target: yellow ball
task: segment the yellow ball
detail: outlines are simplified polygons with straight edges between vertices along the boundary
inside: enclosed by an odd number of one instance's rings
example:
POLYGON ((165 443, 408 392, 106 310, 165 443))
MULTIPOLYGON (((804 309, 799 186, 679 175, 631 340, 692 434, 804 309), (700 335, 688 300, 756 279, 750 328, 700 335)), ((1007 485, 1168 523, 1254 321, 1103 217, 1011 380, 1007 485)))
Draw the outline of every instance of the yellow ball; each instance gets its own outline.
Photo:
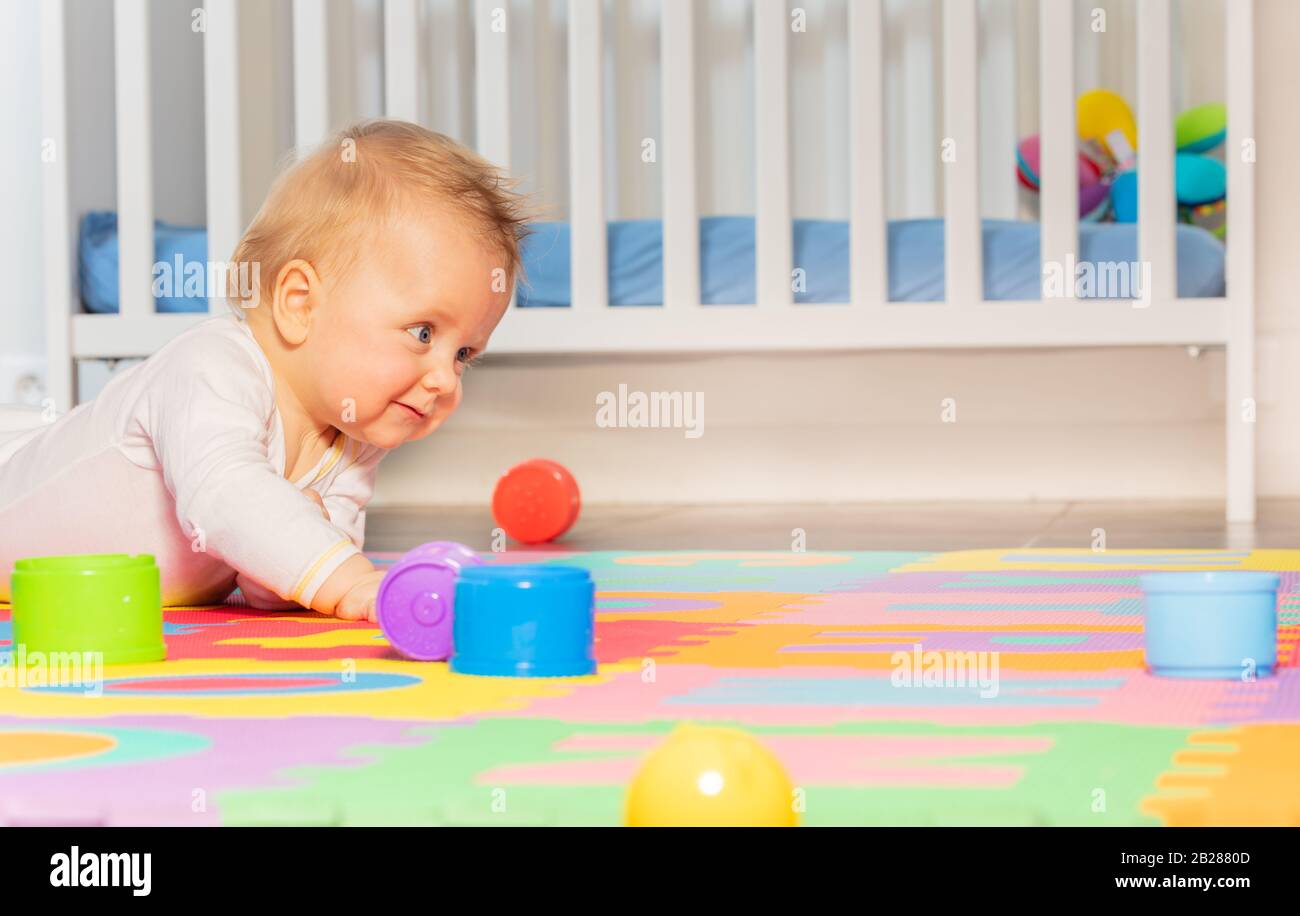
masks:
POLYGON ((1083 93, 1077 100, 1076 110, 1077 132, 1081 140, 1097 140, 1115 157, 1120 151, 1112 148, 1111 138, 1113 133, 1123 137, 1131 151, 1136 152, 1138 139, 1136 119, 1125 100, 1115 93, 1105 89, 1096 89, 1083 93))
POLYGON ((648 755, 629 786, 625 808, 625 823, 629 826, 798 826, 793 785, 778 759, 752 735, 738 729, 700 726, 687 723, 678 726, 665 741, 648 755))

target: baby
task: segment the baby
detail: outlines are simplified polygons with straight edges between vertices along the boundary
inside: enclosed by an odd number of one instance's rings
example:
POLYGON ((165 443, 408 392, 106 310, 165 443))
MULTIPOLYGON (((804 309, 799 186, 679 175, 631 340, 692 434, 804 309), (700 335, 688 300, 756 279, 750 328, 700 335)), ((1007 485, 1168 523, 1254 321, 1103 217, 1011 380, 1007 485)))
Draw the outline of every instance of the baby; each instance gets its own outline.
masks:
POLYGON ((346 130, 280 176, 234 253, 234 265, 252 265, 260 282, 230 300, 230 313, 203 321, 109 382, 98 397, 39 429, 0 438, 0 600, 7 601, 14 560, 28 556, 114 552, 154 554, 160 568, 164 605, 220 604, 238 586, 252 606, 276 609, 303 607, 347 619, 375 619, 375 597, 382 575, 361 552, 377 466, 391 448, 428 436, 454 412, 462 397, 462 373, 483 350, 508 305, 526 230, 522 200, 492 165, 450 139, 405 122, 371 121, 346 130))

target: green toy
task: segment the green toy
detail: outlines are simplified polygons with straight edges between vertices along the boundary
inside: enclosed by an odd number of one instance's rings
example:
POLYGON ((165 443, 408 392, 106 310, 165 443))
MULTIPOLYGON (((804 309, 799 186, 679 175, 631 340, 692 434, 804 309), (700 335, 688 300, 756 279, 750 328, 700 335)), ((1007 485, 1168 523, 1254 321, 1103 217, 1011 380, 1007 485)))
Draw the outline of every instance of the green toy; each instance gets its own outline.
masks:
POLYGON ((102 554, 17 559, 11 578, 13 646, 25 645, 26 652, 101 653, 104 664, 152 662, 165 659, 166 649, 163 634, 160 574, 153 555, 102 554))
POLYGON ((1226 136, 1226 106, 1222 103, 1207 103, 1184 111, 1175 119, 1175 145, 1178 152, 1205 152, 1221 144, 1226 136))

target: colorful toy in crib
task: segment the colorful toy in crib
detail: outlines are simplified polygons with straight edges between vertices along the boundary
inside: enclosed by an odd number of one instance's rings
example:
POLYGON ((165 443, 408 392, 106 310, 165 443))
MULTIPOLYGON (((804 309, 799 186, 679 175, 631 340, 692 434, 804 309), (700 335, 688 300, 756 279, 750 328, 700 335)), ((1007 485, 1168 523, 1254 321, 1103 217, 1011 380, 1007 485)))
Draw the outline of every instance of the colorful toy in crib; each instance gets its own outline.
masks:
POLYGON ((73 653, 81 655, 92 653, 102 664, 161 662, 166 656, 162 617, 160 572, 152 555, 100 554, 17 559, 11 578, 12 645, 23 652, 31 665, 34 653, 73 653))
POLYGON ((1114 171, 1123 171, 1132 167, 1137 152, 1137 134, 1136 121, 1129 106, 1118 94, 1101 88, 1082 93, 1075 104, 1076 130, 1080 141, 1095 148, 1100 148, 1108 158, 1114 171))
POLYGON ((682 723, 645 758, 629 786, 625 801, 624 821, 627 826, 727 826, 746 827, 798 825, 797 800, 791 780, 777 758, 753 736, 741 730, 682 723))
POLYGON ((1145 600, 1144 636, 1147 668, 1155 675, 1176 678, 1250 681, 1273 674, 1277 659, 1277 594, 1281 577, 1278 573, 1247 571, 1188 572, 1147 573, 1139 577, 1145 600))
MULTIPOLYGON (((1079 217, 1086 221, 1096 221, 1106 213, 1109 190, 1108 182, 1103 181, 1101 168, 1081 151, 1078 155, 1079 217)), ((1039 191, 1040 140, 1038 135, 1033 135, 1021 141, 1017 151, 1017 176, 1022 184, 1034 192, 1039 191)))
POLYGON ((563 466, 556 462, 539 458, 526 461, 511 468, 498 480, 492 499, 492 513, 498 525, 512 538, 524 544, 537 544, 551 541, 563 535, 575 522, 580 510, 580 493, 574 476, 563 466))
POLYGON ((595 674, 594 641, 594 585, 587 571, 576 567, 541 565, 499 565, 488 567, 469 547, 452 542, 431 542, 406 553, 389 568, 376 597, 377 618, 384 635, 400 653, 413 660, 434 661, 451 660, 450 670, 462 674, 523 677, 568 677, 595 674))
MULTIPOLYGON (((1090 222, 1109 218, 1117 222, 1136 222, 1138 209, 1137 170, 1138 139, 1135 117, 1126 102, 1118 95, 1102 88, 1083 93, 1076 103, 1076 126, 1079 143, 1079 190, 1080 218, 1090 222)), ((1203 155, 1221 144, 1226 136, 1226 107, 1220 103, 1211 103, 1186 110, 1175 120, 1175 196, 1180 220, 1203 226, 1222 238, 1226 191, 1226 168, 1219 160, 1203 155)), ((1035 134, 1020 141, 1017 150, 1017 175, 1022 184, 1036 193, 1040 186, 1040 138, 1035 134)))

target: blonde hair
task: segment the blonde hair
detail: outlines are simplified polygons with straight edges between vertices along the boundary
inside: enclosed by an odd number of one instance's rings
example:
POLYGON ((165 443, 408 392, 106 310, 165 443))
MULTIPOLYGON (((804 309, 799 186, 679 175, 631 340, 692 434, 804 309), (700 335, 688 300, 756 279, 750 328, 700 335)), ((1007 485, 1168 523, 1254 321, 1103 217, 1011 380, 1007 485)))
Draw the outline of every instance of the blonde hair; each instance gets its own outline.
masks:
MULTIPOLYGON (((530 230, 527 225, 530 216, 527 198, 515 190, 518 183, 475 152, 448 137, 405 121, 379 119, 362 122, 344 129, 279 175, 232 255, 232 269, 244 264, 258 265, 259 288, 254 295, 270 294, 283 265, 301 257, 321 270, 346 271, 362 246, 362 239, 399 213, 419 212, 419 205, 435 204, 449 208, 479 231, 487 248, 501 254, 510 283, 522 277, 521 247, 530 230)), ((227 302, 238 315, 249 290, 230 289, 227 302)))

